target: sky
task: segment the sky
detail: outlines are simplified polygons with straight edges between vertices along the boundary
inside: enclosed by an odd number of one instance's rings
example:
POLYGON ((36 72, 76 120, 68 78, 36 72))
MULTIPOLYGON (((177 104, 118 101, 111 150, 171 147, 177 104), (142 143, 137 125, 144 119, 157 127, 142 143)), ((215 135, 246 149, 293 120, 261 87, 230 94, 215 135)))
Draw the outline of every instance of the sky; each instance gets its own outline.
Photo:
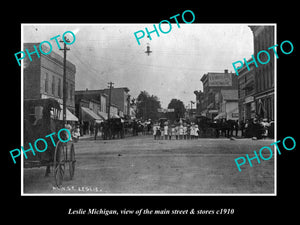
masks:
MULTIPOLYGON (((136 98, 141 91, 146 91, 151 95, 157 96, 161 102, 162 107, 166 108, 172 98, 180 99, 187 106, 190 101, 195 101, 194 90, 203 90, 201 80, 202 75, 209 72, 223 72, 227 68, 229 72, 234 71, 232 63, 236 61, 250 58, 253 53, 253 35, 247 24, 186 24, 182 22, 179 29, 176 23, 173 23, 170 33, 164 34, 159 31, 159 38, 155 32, 150 34, 152 39, 145 37, 139 40, 142 44, 138 45, 134 33, 147 27, 149 31, 153 30, 153 24, 44 24, 22 24, 22 37, 23 43, 49 41, 52 45, 52 51, 62 55, 63 51, 58 50, 55 40, 50 40, 53 36, 61 35, 67 31, 72 31, 76 38, 74 44, 67 46, 71 49, 67 52, 67 59, 76 66, 75 90, 94 89, 100 89, 107 88, 107 82, 113 82, 115 87, 128 87, 131 96, 136 98), (152 52, 149 56, 145 53, 148 44, 152 52)), ((162 30, 169 30, 168 24, 163 24, 162 30)))

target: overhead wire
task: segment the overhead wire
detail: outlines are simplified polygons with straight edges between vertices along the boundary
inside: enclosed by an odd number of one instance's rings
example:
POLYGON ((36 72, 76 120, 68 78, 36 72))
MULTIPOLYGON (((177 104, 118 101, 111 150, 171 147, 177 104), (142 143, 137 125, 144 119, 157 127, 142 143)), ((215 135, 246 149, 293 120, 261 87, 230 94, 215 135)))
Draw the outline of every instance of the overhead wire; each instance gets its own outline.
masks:
MULTIPOLYGON (((196 71, 202 71, 202 70, 198 68, 186 67, 178 67, 162 65, 156 65, 140 63, 135 61, 133 64, 131 61, 126 61, 118 59, 114 59, 102 56, 96 56, 106 61, 111 62, 118 63, 116 64, 123 65, 132 65, 136 68, 137 66, 152 67, 150 68, 165 69, 183 70, 196 71)), ((86 55, 81 52, 80 54, 77 50, 77 53, 83 56, 88 56, 86 55)), ((88 67, 89 68, 93 68, 90 64, 88 67)), ((143 53, 144 55, 144 52, 143 53)))

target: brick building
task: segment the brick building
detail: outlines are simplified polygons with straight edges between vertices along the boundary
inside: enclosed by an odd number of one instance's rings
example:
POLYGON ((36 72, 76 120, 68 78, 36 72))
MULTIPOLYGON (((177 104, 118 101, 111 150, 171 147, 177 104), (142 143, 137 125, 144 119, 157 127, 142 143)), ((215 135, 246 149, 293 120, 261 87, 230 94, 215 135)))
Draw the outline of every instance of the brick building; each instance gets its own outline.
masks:
MULTIPOLYGON (((265 50, 269 52, 270 57, 270 61, 264 65, 258 64, 258 67, 255 67, 255 91, 254 98, 256 110, 256 115, 260 118, 266 118, 270 120, 274 120, 274 85, 274 54, 273 50, 268 50, 268 48, 274 45, 274 26, 249 26, 253 33, 254 47, 254 56, 258 56, 256 54, 262 50, 265 50)), ((266 55, 261 53, 260 57, 261 61, 267 61, 266 55)))
MULTIPOLYGON (((130 116, 130 95, 128 94, 129 90, 127 87, 122 87, 118 88, 112 88, 111 91, 111 110, 112 108, 111 114, 116 112, 116 107, 118 112, 118 115, 123 117, 130 116)), ((109 89, 91 90, 85 89, 87 90, 79 90, 75 92, 77 98, 94 99, 100 101, 101 109, 104 113, 103 107, 106 107, 106 113, 108 112, 109 98, 109 89)))
MULTIPOLYGON (((96 113, 104 119, 107 119, 107 112, 108 112, 107 108, 108 96, 105 94, 104 93, 87 90, 83 91, 75 91, 75 101, 76 115, 78 115, 81 119, 80 114, 81 107, 85 102, 89 102, 88 108, 94 108, 96 107, 91 107, 92 102, 96 103, 99 105, 97 111, 94 110, 95 112, 96 113)), ((84 107, 87 107, 85 104, 84 107)))
MULTIPOLYGON (((118 88, 112 88, 111 91, 111 103, 112 103, 118 107, 119 109, 123 114, 122 116, 130 116, 130 100, 129 89, 126 87, 120 87, 118 88)), ((103 92, 109 96, 109 89, 104 89, 103 92)))
MULTIPOLYGON (((250 72, 245 65, 241 70, 240 68, 238 79, 239 87, 238 91, 239 99, 239 120, 242 121, 246 122, 246 120, 253 119, 256 115, 256 110, 254 97, 255 91, 255 68, 254 70, 255 65, 252 63, 253 64, 249 64, 250 72)), ((247 62, 251 62, 254 59, 250 58, 247 62)))
POLYGON ((201 115, 207 116, 208 117, 212 119, 218 115, 220 110, 221 105, 220 98, 221 90, 237 90, 238 88, 238 81, 237 77, 235 73, 229 73, 228 70, 224 70, 224 73, 216 72, 209 72, 206 74, 204 74, 200 80, 202 81, 203 85, 203 96, 201 96, 201 106, 200 105, 197 107, 201 107, 202 111, 201 110, 201 115))
MULTIPOLYGON (((63 57, 53 51, 49 55, 40 54, 39 58, 36 53, 31 55, 32 61, 30 61, 27 56, 24 60, 24 93, 24 99, 35 99, 52 98, 56 99, 59 103, 63 104, 63 71, 64 67, 63 62, 63 57)), ((67 60, 66 63, 66 83, 67 91, 66 104, 67 108, 71 113, 75 114, 75 78, 76 68, 74 64, 67 60)), ((34 45, 38 47, 40 43, 24 43, 24 49, 28 49, 29 52, 34 52, 34 45)), ((42 51, 47 52, 50 50, 44 45, 42 45, 42 51)))

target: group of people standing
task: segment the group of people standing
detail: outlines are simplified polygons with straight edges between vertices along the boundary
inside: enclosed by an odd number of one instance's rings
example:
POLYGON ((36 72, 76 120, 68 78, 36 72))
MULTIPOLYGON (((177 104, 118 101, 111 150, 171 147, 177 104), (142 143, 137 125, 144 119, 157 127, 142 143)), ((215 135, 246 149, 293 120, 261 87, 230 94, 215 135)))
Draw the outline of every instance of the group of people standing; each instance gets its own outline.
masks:
POLYGON ((177 140, 190 139, 198 139, 199 135, 199 129, 197 124, 192 123, 191 125, 187 125, 186 123, 176 125, 172 125, 167 123, 165 123, 160 125, 158 124, 154 124, 153 127, 153 136, 155 140, 170 140, 173 138, 177 140))

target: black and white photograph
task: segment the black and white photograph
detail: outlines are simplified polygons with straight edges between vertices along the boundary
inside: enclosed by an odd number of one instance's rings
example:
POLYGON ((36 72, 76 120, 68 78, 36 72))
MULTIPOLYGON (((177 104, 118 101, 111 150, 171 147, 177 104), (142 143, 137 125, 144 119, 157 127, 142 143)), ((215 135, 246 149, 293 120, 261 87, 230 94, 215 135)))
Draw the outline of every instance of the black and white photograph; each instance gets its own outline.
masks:
MULTIPOLYGON (((279 50, 292 55, 293 47, 292 42, 277 43, 277 27, 275 23, 193 23, 194 12, 188 10, 175 20, 164 20, 160 23, 94 24, 82 23, 74 24, 21 23, 22 49, 15 54, 16 66, 20 66, 22 74, 21 112, 22 116, 22 151, 11 151, 12 163, 20 157, 21 169, 21 195, 125 195, 212 196, 216 195, 257 196, 276 196, 276 158, 278 154, 275 144, 276 138, 276 57, 279 50)), ((287 148, 293 148, 293 138, 284 140, 287 148)))
POLYGON ((297 217, 298 165, 297 135, 299 126, 298 111, 298 41, 295 6, 290 3, 248 2, 197 2, 194 7, 176 3, 132 2, 113 2, 113 8, 105 2, 40 2, 36 5, 34 1, 18 3, 5 8, 3 15, 2 44, 3 66, 2 81, 2 136, 4 165, 2 182, 4 201, 4 220, 22 218, 22 223, 74 223, 110 223, 118 222, 132 224, 135 219, 171 223, 190 223, 189 219, 201 223, 215 224, 215 218, 224 224, 226 220, 252 223, 271 223, 283 218, 288 222, 297 217))

